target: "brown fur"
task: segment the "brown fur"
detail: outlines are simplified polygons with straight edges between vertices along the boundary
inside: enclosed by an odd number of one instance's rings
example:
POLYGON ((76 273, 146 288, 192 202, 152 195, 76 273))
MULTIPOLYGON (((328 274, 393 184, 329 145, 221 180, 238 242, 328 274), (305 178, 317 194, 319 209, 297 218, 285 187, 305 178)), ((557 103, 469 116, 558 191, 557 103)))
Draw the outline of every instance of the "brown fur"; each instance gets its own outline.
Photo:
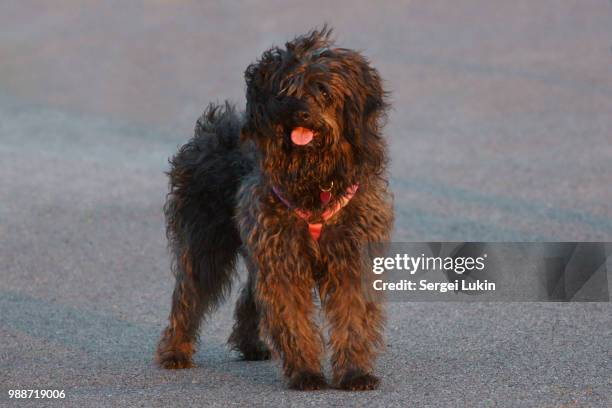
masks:
POLYGON ((237 116, 232 106, 212 107, 199 119, 194 137, 171 161, 169 198, 166 207, 169 240, 174 253, 176 281, 169 324, 161 337, 156 360, 165 368, 190 368, 200 320, 229 292, 236 256, 240 252, 245 260, 249 276, 236 305, 235 324, 228 342, 248 360, 268 359, 271 354, 281 360, 283 371, 292 389, 321 389, 327 384, 322 373, 323 337, 315 321, 314 290, 318 292, 328 326, 334 387, 350 390, 376 389, 380 381, 372 373, 374 361, 383 344, 384 313, 380 298, 373 294, 368 283, 367 251, 370 244, 388 241, 393 219, 392 202, 386 179, 386 148, 379 129, 386 106, 379 75, 358 52, 334 47, 326 28, 288 42, 285 49, 273 48, 247 70, 247 108, 243 119, 237 116), (333 183, 332 204, 339 199, 348 186, 358 183, 360 188, 351 201, 323 226, 321 237, 317 242, 308 233, 307 223, 272 193, 272 185, 281 190, 294 206, 311 211, 314 221, 325 209, 317 197, 322 185, 333 183), (288 135, 296 125, 316 129, 317 137, 307 146, 293 146, 288 135))

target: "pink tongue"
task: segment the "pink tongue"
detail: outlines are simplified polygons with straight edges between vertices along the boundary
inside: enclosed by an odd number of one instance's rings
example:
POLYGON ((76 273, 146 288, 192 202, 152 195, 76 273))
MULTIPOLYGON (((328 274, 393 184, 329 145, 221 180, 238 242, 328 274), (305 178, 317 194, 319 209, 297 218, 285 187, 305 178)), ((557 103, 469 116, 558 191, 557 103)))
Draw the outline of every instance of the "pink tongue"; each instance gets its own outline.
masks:
POLYGON ((306 128, 300 127, 296 127, 291 133, 291 139, 294 144, 299 145, 305 145, 309 143, 313 139, 314 135, 312 130, 306 128))

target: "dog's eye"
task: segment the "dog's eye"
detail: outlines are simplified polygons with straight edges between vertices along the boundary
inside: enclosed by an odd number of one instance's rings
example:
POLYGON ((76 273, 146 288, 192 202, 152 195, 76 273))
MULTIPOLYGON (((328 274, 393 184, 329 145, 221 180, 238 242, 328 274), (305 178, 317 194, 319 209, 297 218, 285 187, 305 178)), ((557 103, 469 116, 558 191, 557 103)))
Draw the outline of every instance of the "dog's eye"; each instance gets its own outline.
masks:
POLYGON ((329 102, 331 99, 329 93, 325 87, 321 86, 319 86, 319 91, 320 95, 324 98, 326 102, 329 102))

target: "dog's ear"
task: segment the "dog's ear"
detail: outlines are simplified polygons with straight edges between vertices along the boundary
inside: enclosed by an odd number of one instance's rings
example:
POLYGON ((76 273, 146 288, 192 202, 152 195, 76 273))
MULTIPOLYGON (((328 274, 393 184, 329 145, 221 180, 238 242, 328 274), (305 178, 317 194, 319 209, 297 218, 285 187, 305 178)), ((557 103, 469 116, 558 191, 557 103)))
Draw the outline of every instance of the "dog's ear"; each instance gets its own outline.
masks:
POLYGON ((260 61, 249 65, 245 71, 246 91, 246 105, 244 122, 242 128, 240 138, 242 143, 248 140, 256 141, 256 134, 257 124, 262 120, 261 115, 263 114, 262 87, 262 75, 260 71, 260 61))
POLYGON ((277 69, 281 58, 281 51, 277 48, 273 48, 264 52, 260 60, 248 66, 245 72, 246 90, 246 101, 245 118, 241 133, 241 141, 251 140, 258 143, 261 136, 260 132, 268 130, 270 122, 267 114, 270 110, 270 102, 274 97, 272 90, 268 88, 272 82, 271 78, 273 74, 277 69))
POLYGON ((381 79, 378 73, 363 56, 356 52, 350 51, 348 57, 352 74, 350 80, 350 95, 345 104, 345 126, 349 142, 353 147, 357 161, 375 173, 379 173, 384 170, 386 163, 386 144, 381 135, 381 129, 384 123, 388 106, 386 101, 387 95, 383 88, 381 79))

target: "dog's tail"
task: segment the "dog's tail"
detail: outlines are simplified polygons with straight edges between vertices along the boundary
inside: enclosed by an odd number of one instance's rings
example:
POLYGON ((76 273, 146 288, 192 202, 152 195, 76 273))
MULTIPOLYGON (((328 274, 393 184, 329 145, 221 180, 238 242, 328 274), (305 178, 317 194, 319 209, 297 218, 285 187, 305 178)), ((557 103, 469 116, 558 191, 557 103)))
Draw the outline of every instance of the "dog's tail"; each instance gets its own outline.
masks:
POLYGON ((227 102, 223 105, 210 105, 196 123, 194 137, 186 143, 170 161, 170 189, 164 209, 167 225, 167 235, 174 258, 174 271, 177 279, 172 308, 186 308, 171 314, 171 318, 182 317, 190 321, 190 327, 201 315, 214 309, 230 290, 237 255, 241 242, 238 230, 233 220, 236 203, 236 195, 240 180, 252 167, 252 163, 243 156, 239 147, 239 137, 241 121, 233 106, 227 102))

